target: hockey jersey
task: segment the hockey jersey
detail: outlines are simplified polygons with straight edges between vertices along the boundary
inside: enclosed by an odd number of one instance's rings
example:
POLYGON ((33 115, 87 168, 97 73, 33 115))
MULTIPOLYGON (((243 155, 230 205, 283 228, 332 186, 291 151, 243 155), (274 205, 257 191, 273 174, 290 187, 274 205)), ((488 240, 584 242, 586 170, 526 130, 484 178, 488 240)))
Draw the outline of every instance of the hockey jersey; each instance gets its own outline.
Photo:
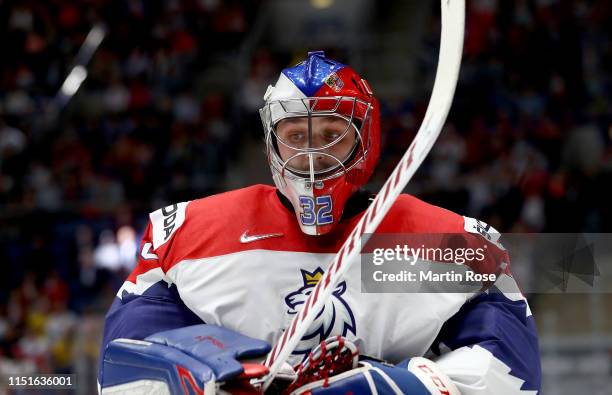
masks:
MULTIPOLYGON (((257 185, 251 187, 165 207, 152 213, 141 244, 138 264, 120 289, 106 319, 103 347, 116 337, 141 339, 156 332, 201 323, 215 324, 275 344, 363 213, 342 220, 332 234, 321 236, 304 236, 296 222, 294 213, 283 204, 274 187, 257 185)), ((356 343, 362 353, 395 363, 410 357, 425 355, 435 360, 463 394, 535 394, 540 388, 540 362, 534 321, 528 305, 507 268, 498 275, 495 283, 484 291, 475 293, 361 293, 360 264, 354 263, 294 352, 294 361, 299 360, 322 340, 332 335, 343 335, 356 343)), ((378 228, 376 233, 471 233, 495 244, 495 235, 484 232, 488 229, 483 223, 428 204, 404 193, 397 200, 378 228)), ((500 258, 507 262, 507 254, 500 258)))

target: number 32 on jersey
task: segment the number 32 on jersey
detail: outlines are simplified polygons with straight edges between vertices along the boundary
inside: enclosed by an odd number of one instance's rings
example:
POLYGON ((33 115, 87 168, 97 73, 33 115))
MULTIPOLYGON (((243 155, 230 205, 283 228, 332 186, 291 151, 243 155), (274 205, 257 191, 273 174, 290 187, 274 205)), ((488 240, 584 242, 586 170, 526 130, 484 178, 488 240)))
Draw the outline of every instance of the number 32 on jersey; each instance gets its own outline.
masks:
POLYGON ((318 196, 315 198, 308 196, 300 196, 299 200, 302 211, 300 217, 302 224, 307 226, 328 224, 333 222, 332 209, 332 200, 330 195, 325 195, 323 196, 318 196))

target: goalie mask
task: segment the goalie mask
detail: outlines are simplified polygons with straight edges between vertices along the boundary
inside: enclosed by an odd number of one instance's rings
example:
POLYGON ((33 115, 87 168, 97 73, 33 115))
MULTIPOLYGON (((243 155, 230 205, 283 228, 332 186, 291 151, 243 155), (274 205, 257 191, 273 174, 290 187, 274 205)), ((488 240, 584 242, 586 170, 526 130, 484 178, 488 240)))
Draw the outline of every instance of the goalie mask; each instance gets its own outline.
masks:
POLYGON ((278 189, 292 204, 299 224, 303 232, 310 235, 321 235, 329 232, 339 222, 348 198, 368 181, 374 170, 380 154, 380 124, 379 105, 367 82, 348 66, 326 58, 322 51, 308 53, 307 59, 294 67, 284 69, 274 87, 269 87, 264 98, 266 104, 260 111, 265 133, 266 150, 274 181, 278 189))

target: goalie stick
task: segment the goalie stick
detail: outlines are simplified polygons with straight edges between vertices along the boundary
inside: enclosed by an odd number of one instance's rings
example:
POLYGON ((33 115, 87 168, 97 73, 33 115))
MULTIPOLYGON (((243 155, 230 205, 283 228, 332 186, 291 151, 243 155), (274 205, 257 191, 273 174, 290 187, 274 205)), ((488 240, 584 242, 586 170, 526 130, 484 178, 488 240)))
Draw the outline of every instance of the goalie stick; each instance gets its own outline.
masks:
POLYGON ((295 348, 321 308, 353 262, 357 260, 362 234, 373 233, 429 152, 441 131, 451 106, 458 77, 463 47, 465 8, 464 0, 441 0, 441 19, 442 23, 439 58, 433 90, 423 122, 417 134, 404 155, 383 186, 380 192, 366 211, 334 258, 332 262, 303 305, 301 310, 293 319, 265 360, 264 365, 269 368, 269 374, 263 378, 262 390, 267 389, 283 364, 295 348))

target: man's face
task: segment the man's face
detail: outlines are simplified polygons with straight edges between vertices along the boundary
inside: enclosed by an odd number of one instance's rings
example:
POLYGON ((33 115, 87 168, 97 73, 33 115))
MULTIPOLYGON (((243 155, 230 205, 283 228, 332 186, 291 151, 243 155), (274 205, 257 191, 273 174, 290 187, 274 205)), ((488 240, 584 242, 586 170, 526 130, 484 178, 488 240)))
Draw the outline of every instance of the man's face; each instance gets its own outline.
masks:
MULTIPOLYGON (((337 166, 348 158, 354 148, 356 140, 356 132, 354 127, 345 119, 335 116, 318 116, 311 118, 311 131, 310 135, 308 117, 302 117, 283 119, 277 125, 276 129, 278 140, 278 151, 282 160, 286 161, 300 152, 299 149, 316 148, 332 145, 313 154, 313 167, 315 171, 325 171, 337 166)), ((310 167, 309 155, 299 155, 289 161, 288 167, 300 171, 308 171, 310 167)))

